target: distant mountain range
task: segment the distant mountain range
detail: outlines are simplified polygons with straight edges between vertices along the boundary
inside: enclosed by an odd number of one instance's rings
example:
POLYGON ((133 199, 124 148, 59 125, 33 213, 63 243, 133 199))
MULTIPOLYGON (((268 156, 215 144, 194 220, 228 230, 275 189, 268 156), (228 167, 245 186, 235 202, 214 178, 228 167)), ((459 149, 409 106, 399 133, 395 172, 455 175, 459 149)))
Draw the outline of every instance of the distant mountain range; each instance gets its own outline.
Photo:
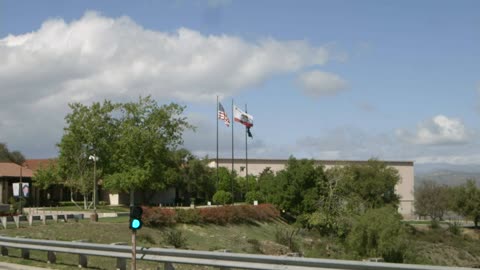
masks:
POLYGON ((480 187, 480 166, 472 165, 462 165, 440 164, 415 164, 415 185, 417 185, 423 181, 432 180, 440 184, 444 184, 452 186, 460 185, 465 183, 467 179, 475 179, 477 183, 480 187))

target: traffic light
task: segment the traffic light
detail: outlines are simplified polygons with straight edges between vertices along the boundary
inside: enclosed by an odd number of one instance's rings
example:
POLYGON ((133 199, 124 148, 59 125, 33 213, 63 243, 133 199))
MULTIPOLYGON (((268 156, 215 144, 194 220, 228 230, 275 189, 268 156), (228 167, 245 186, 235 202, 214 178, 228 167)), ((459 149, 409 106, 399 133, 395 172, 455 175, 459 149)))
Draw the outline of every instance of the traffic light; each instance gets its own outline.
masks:
POLYGON ((143 224, 142 221, 142 215, 143 211, 142 207, 138 206, 132 206, 134 207, 130 207, 130 215, 129 228, 135 231, 141 228, 143 224))

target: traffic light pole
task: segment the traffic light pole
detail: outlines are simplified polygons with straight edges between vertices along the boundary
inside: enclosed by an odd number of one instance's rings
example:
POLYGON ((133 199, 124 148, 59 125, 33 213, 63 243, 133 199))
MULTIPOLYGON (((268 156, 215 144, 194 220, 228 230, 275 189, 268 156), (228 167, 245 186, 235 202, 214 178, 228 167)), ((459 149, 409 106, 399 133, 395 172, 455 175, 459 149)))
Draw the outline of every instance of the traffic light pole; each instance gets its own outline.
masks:
MULTIPOLYGON (((136 230, 134 229, 132 229, 132 255, 131 268, 132 270, 136 270, 136 230)), ((130 210, 131 212, 134 206, 134 189, 132 188, 130 192, 130 210)))
POLYGON ((132 230, 132 257, 131 268, 132 270, 136 270, 136 230, 132 230))

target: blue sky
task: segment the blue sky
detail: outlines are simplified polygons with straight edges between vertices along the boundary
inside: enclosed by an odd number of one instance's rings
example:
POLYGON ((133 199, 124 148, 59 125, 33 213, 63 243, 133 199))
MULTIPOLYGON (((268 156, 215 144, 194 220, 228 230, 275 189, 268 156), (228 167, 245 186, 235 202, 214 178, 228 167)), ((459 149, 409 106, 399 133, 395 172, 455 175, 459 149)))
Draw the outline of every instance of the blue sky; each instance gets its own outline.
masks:
MULTIPOLYGON (((0 70, 0 141, 32 158, 56 157, 55 143, 60 139, 68 102, 78 101, 87 104, 107 98, 117 101, 133 100, 140 94, 151 94, 161 103, 174 101, 187 106, 186 113, 198 132, 185 134, 185 146, 200 156, 215 154, 215 98, 219 94, 230 118, 232 97, 238 106, 248 105, 248 110, 255 118, 249 156, 261 158, 286 158, 290 155, 308 158, 331 159, 367 159, 371 157, 393 160, 414 160, 418 164, 445 163, 457 165, 480 164, 479 144, 480 92, 480 1, 238 1, 232 0, 188 1, 13 1, 0 0, 0 56, 6 64, 0 70)), ((221 156, 230 157, 230 130, 220 124, 221 156)), ((236 157, 243 157, 243 129, 236 124, 236 157)))

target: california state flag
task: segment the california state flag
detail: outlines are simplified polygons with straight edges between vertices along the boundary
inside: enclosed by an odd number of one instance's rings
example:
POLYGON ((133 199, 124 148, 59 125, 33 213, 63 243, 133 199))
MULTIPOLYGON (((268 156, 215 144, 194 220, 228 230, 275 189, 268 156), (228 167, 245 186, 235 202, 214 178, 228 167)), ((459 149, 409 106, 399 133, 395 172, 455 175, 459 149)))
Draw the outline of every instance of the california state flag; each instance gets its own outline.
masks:
POLYGON ((244 125, 248 128, 252 127, 253 125, 253 116, 244 112, 236 106, 234 104, 234 121, 238 122, 244 125))

